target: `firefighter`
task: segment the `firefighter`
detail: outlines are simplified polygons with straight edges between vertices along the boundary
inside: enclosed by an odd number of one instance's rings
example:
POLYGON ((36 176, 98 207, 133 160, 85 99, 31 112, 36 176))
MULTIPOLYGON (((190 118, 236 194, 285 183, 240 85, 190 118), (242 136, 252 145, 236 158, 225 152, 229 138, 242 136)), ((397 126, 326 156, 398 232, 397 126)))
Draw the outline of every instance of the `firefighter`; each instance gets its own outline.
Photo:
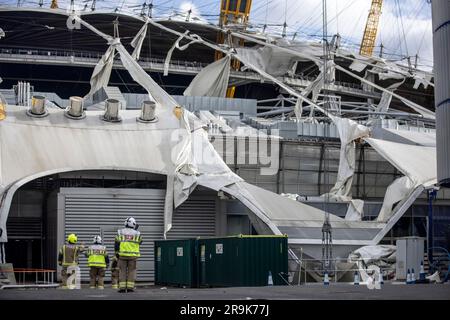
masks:
POLYGON ((102 238, 98 235, 93 238, 93 245, 89 246, 85 254, 88 259, 88 266, 90 269, 90 288, 93 289, 97 288, 100 289, 104 289, 104 282, 105 270, 109 264, 109 258, 106 249, 106 247, 102 245, 102 238))
POLYGON ((132 217, 128 217, 125 221, 125 228, 118 230, 115 240, 115 251, 118 258, 119 276, 119 292, 133 292, 135 287, 136 271, 136 266, 137 260, 140 256, 140 245, 142 242, 142 238, 139 231, 137 231, 138 226, 135 219, 132 217))
POLYGON ((118 289, 119 272, 118 263, 118 258, 114 255, 111 260, 111 280, 112 288, 114 289, 118 289))
POLYGON ((68 235, 67 240, 68 244, 61 246, 58 256, 58 264, 63 267, 61 272, 62 282, 62 288, 67 290, 68 286, 67 280, 69 275, 68 270, 69 267, 78 267, 78 262, 79 254, 86 250, 83 245, 77 245, 77 236, 73 233, 68 235))

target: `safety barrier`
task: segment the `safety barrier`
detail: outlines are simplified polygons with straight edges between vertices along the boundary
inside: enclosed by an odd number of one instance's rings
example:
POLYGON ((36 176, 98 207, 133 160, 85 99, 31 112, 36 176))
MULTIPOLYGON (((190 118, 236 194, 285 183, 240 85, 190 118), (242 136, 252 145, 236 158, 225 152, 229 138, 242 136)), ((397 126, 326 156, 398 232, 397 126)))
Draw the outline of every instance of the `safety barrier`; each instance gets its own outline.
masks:
POLYGON ((290 262, 294 261, 297 266, 297 270, 289 269, 289 281, 291 285, 297 285, 322 282, 323 274, 327 271, 330 282, 334 282, 337 283, 345 273, 350 273, 352 277, 355 271, 359 273, 361 269, 357 267, 339 269, 337 266, 338 263, 354 263, 358 267, 359 262, 363 262, 363 259, 359 259, 350 261, 346 258, 336 258, 329 260, 330 268, 322 268, 324 264, 322 260, 314 259, 289 259, 290 262), (316 279, 311 281, 311 278, 316 279))
MULTIPOLYGON (((16 286, 37 285, 51 285, 55 284, 56 276, 56 270, 50 269, 43 269, 21 268, 16 268, 9 270, 0 270, 4 273, 14 273, 16 281, 16 286)), ((9 284, 4 285, 0 287, 1 288, 8 286, 14 286, 9 284)))

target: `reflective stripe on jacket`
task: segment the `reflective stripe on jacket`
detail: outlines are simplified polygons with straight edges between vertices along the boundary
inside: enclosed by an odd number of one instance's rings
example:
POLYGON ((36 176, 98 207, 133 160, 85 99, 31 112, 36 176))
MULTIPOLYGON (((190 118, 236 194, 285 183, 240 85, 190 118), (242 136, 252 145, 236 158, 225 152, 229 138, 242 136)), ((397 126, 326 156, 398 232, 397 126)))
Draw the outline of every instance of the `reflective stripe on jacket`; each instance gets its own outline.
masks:
POLYGON ((88 267, 99 267, 106 268, 107 264, 107 254, 106 247, 101 245, 93 245, 88 248, 86 255, 88 258, 88 267))
POLYGON ((140 257, 140 245, 142 242, 142 238, 139 231, 129 228, 119 229, 115 240, 119 245, 119 250, 118 252, 119 256, 130 257, 140 257))
POLYGON ((79 253, 84 250, 84 246, 72 245, 74 244, 69 244, 67 245, 63 245, 60 250, 59 255, 61 258, 60 262, 62 266, 74 266, 78 265, 78 261, 79 253))

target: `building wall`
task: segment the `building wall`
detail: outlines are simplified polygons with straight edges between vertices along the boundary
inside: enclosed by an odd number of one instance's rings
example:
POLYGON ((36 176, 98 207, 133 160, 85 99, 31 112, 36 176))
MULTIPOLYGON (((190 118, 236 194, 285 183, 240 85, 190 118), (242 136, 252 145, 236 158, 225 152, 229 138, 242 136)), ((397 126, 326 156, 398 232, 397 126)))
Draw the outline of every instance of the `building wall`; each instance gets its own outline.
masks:
MULTIPOLYGON (((118 229, 123 228, 123 223, 128 216, 135 217, 142 235, 141 256, 138 261, 138 280, 143 281, 154 281, 154 240, 163 240, 165 189, 159 189, 70 188, 69 188, 61 188, 57 196, 56 224, 58 229, 57 248, 62 246, 68 234, 77 233, 79 243, 90 245, 95 235, 101 235, 110 255, 114 254, 114 239, 118 229)), ((201 237, 209 237, 218 235, 216 222, 220 213, 215 195, 196 192, 190 198, 174 211, 172 220, 173 226, 167 235, 167 239, 177 239, 201 237)), ((87 259, 81 255, 80 264, 83 280, 88 280, 87 259)), ((110 274, 109 269, 105 275, 109 281, 110 274)))
MULTIPOLYGON (((279 147, 273 147, 273 152, 277 153, 276 157, 268 153, 267 159, 278 159, 279 168, 268 175, 264 174, 260 169, 268 166, 260 163, 261 156, 256 152, 261 145, 267 143, 270 151, 270 141, 263 137, 240 138, 225 136, 220 139, 211 139, 214 146, 230 168, 248 182, 277 193, 292 193, 304 196, 317 196, 327 192, 331 189, 336 181, 339 164, 340 143, 332 141, 321 141, 279 140, 279 147), (249 160, 258 159, 258 164, 249 160)), ((386 187, 402 174, 368 145, 357 145, 355 153, 355 173, 353 178, 352 197, 360 199, 382 201, 385 195, 386 187)), ((441 189, 438 194, 437 200, 450 200, 450 189, 441 189)), ((419 199, 426 200, 425 192, 419 199)))

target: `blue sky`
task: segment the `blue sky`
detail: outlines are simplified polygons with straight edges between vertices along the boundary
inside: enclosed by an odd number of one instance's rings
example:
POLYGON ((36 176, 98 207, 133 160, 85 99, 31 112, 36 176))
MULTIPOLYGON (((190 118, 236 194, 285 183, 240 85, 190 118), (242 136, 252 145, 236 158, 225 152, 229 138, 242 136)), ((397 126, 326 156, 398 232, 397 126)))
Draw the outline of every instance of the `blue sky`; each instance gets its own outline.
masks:
MULTIPOLYGON (((407 56, 419 56, 418 64, 429 69, 432 65, 431 5, 425 0, 384 0, 377 41, 377 46, 383 43, 384 51, 390 58, 403 59, 407 56)), ((314 40, 319 40, 322 32, 322 0, 253 0, 250 22, 256 28, 261 28, 265 24, 269 25, 267 29, 272 33, 281 34, 282 30, 282 24, 286 21, 288 26, 287 33, 290 39, 296 32, 296 38, 314 40)), ((360 43, 370 6, 371 0, 327 0, 328 30, 330 35, 339 32, 343 40, 343 45, 357 51, 360 43)), ((182 14, 191 9, 195 15, 200 16, 203 21, 217 22, 218 17, 220 0, 153 0, 155 16, 165 16, 177 13, 182 14)), ((146 0, 97 0, 97 8, 112 10, 117 7, 125 11, 139 12, 139 6, 146 0)), ((20 0, 24 6, 37 6, 38 0, 20 0)), ((0 0, 0 4, 16 5, 18 0, 0 0)), ((71 0, 59 0, 60 7, 66 7, 71 0)), ((86 2, 82 0, 75 0, 76 5, 82 8, 86 2)), ((44 0, 44 5, 48 6, 51 0, 44 0)))

